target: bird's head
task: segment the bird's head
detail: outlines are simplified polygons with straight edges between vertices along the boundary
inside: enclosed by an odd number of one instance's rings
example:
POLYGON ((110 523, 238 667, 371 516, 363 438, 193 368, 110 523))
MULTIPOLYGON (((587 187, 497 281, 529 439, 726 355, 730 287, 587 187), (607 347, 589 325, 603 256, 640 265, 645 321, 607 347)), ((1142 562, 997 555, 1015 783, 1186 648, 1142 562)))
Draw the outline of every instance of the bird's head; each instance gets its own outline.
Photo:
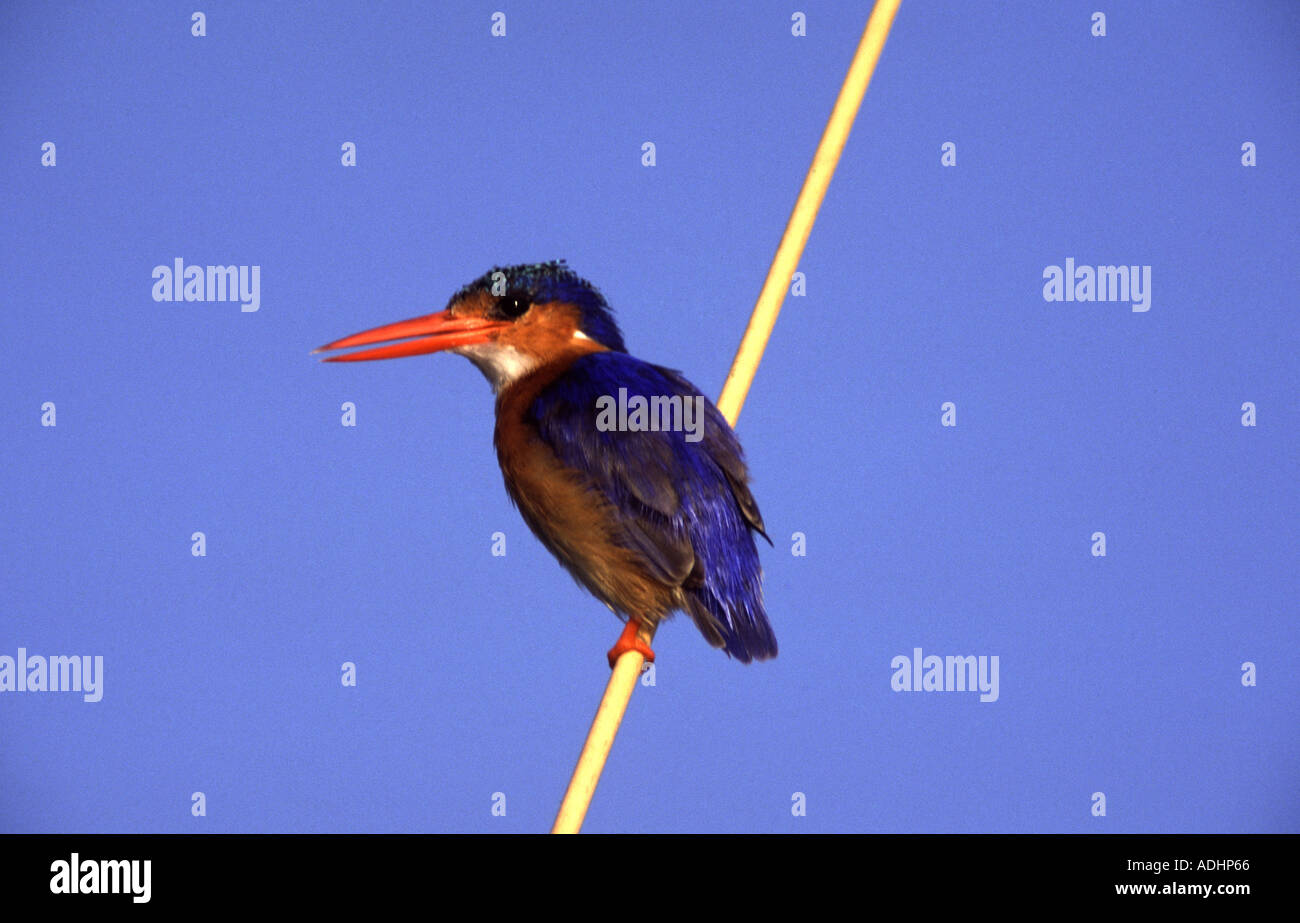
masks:
POLYGON ((385 343, 389 345, 328 357, 323 361, 359 361, 450 351, 471 359, 498 392, 537 367, 568 355, 603 349, 625 352, 622 336, 602 295, 595 287, 572 272, 563 261, 495 268, 456 292, 443 311, 364 331, 323 346, 319 351, 385 343))

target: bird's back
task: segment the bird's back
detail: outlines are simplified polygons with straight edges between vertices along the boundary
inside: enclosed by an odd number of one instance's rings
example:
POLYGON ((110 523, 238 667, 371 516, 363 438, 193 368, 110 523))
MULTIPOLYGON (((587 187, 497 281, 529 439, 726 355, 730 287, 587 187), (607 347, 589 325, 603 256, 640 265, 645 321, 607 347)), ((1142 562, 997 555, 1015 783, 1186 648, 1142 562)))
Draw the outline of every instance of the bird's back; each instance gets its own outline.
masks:
POLYGON ((748 474, 737 438, 714 405, 678 373, 643 362, 623 352, 599 350, 541 367, 499 394, 496 443, 507 489, 529 526, 584 587, 621 615, 655 622, 677 609, 687 611, 709 642, 744 662, 776 656, 777 644, 762 603, 761 569, 752 533, 764 534, 762 520, 747 485, 748 474), (637 428, 654 424, 669 425, 666 429, 637 428))

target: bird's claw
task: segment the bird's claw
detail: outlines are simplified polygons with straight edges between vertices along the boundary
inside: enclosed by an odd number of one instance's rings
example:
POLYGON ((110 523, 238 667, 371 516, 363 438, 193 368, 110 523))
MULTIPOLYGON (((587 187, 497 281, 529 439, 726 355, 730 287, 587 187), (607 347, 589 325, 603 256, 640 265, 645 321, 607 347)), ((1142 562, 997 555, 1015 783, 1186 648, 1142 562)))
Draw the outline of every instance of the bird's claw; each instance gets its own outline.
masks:
POLYGON ((614 669, 620 657, 625 653, 632 651, 639 652, 644 658, 645 662, 654 662, 655 658, 654 651, 640 637, 640 623, 634 619, 629 619, 617 643, 610 650, 607 655, 610 668, 614 669))

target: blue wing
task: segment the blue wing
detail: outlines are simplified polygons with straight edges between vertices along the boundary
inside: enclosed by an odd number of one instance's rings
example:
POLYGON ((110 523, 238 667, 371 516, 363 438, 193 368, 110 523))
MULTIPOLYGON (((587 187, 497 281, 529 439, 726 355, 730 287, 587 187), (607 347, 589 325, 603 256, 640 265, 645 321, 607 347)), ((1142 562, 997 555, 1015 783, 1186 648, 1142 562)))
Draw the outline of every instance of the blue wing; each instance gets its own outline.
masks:
POLYGON ((655 577, 682 590, 683 607, 709 641, 743 662, 775 656, 778 647, 763 607, 760 564, 752 532, 765 535, 761 517, 747 485, 748 475, 739 441, 714 405, 677 372, 645 363, 623 352, 596 352, 577 359, 569 370, 541 391, 529 410, 529 420, 564 465, 582 473, 619 513, 623 545, 637 551, 655 577), (703 412, 689 429, 663 431, 598 428, 602 396, 616 402, 623 388, 627 399, 678 398, 703 412))

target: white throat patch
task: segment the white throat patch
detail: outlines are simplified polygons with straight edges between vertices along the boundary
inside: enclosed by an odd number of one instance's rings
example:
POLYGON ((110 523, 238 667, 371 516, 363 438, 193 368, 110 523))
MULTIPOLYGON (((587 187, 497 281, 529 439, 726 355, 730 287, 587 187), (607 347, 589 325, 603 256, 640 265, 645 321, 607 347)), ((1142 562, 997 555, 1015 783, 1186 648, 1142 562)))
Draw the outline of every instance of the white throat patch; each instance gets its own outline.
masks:
POLYGON ((491 342, 458 348, 452 351, 469 359, 484 375, 492 386, 494 393, 499 393, 505 388, 537 367, 537 360, 511 346, 502 346, 491 342))

